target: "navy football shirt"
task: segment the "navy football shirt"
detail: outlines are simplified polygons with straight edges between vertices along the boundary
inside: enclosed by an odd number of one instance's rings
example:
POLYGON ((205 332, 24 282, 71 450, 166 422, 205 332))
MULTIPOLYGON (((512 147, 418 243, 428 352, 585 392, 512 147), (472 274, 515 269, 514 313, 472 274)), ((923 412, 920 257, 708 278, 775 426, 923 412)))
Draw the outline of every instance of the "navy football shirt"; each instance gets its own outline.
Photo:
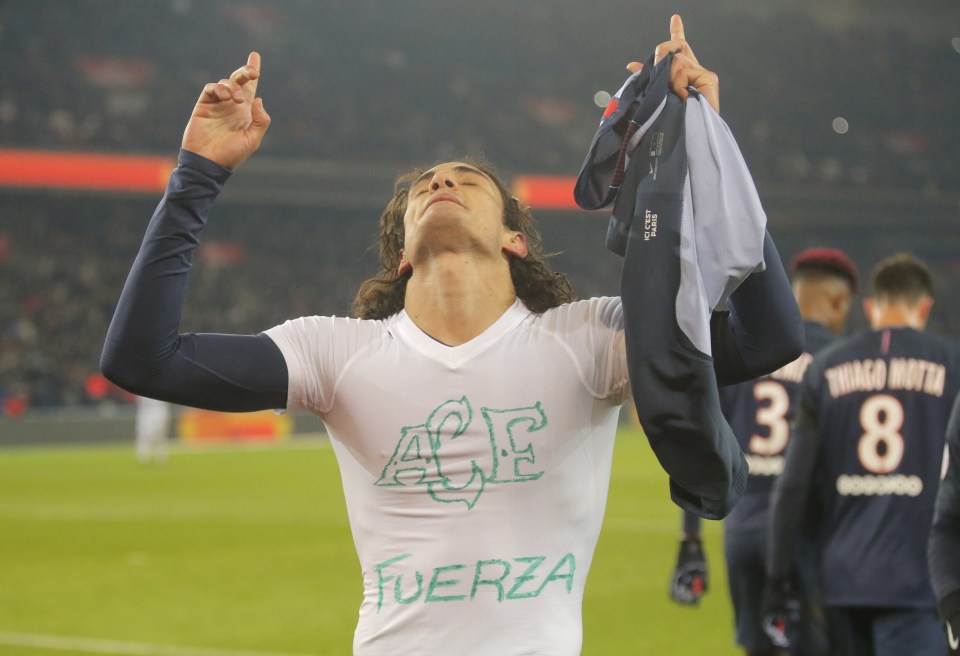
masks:
POLYGON ((828 347, 815 358, 803 380, 800 426, 790 450, 819 448, 816 463, 816 491, 822 503, 822 600, 825 606, 890 606, 927 608, 934 606, 925 552, 942 464, 945 431, 952 404, 960 386, 960 345, 945 338, 905 327, 864 332, 828 347))
POLYGON ((799 395, 802 378, 814 355, 836 338, 823 324, 804 320, 805 345, 803 354, 795 361, 768 375, 747 382, 720 388, 720 400, 722 409, 747 459, 750 469, 746 491, 740 501, 724 521, 726 531, 744 531, 764 528, 773 484, 783 469, 783 453, 787 445, 799 395))

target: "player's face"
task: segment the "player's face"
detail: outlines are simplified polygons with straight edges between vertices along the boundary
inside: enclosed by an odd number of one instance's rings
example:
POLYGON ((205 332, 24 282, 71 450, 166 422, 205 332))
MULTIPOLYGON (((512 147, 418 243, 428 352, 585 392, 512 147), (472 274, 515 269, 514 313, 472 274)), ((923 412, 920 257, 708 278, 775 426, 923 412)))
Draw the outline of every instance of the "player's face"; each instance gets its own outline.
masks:
POLYGON ((504 251, 525 256, 516 252, 515 241, 518 234, 507 229, 503 222, 503 201, 498 187, 492 179, 476 167, 460 162, 451 162, 432 168, 417 179, 410 188, 404 220, 404 261, 415 268, 419 259, 446 252, 480 252, 488 254, 497 254, 504 251))

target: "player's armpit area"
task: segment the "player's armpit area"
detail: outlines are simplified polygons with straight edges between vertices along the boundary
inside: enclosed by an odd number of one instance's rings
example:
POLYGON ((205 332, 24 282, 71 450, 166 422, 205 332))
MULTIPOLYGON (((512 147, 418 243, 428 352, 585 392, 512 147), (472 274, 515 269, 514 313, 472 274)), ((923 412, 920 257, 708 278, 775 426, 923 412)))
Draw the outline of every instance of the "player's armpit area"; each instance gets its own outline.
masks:
POLYGON ((285 359, 276 344, 266 335, 187 334, 179 336, 174 351, 158 361, 150 362, 123 356, 123 345, 109 342, 105 345, 100 368, 108 379, 133 393, 184 405, 222 411, 241 412, 286 407, 288 375, 285 359))

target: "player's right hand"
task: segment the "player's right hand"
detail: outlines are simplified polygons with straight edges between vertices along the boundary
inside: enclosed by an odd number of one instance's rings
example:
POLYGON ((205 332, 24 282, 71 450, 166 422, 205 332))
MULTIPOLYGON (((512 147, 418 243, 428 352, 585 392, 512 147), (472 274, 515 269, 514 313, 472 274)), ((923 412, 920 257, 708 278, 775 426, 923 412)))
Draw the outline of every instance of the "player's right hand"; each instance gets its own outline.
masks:
MULTIPOLYGON (((718 114, 720 110, 719 95, 719 79, 717 74, 703 67, 698 60, 685 36, 685 31, 680 15, 672 15, 670 22, 670 39, 658 45, 654 53, 654 65, 670 52, 675 53, 671 68, 670 79, 670 89, 684 101, 688 99, 690 86, 703 95, 718 114)), ((626 67, 634 74, 643 67, 639 62, 630 62, 626 67)))
POLYGON ((790 646, 790 638, 800 621, 801 602, 790 576, 785 578, 768 580, 764 592, 761 613, 761 626, 775 647, 787 650, 790 646))
POLYGON ((682 605, 697 605, 703 595, 708 589, 708 574, 706 558, 700 540, 692 537, 681 539, 676 566, 671 576, 669 591, 670 599, 682 605))
POLYGON ((205 86, 195 106, 183 136, 182 148, 207 158, 228 169, 234 169, 258 148, 270 123, 270 118, 264 109, 262 99, 256 97, 257 84, 260 77, 260 54, 251 52, 246 65, 239 68, 229 77, 205 86))

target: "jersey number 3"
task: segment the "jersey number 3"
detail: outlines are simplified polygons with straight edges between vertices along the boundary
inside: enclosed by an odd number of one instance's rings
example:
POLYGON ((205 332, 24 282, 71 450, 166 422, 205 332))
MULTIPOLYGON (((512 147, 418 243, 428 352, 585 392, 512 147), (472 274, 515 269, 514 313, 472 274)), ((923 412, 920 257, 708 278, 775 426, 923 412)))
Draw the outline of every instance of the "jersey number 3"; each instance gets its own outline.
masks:
POLYGON ((761 456, 774 456, 780 454, 785 448, 789 439, 790 426, 787 417, 790 407, 790 397, 785 387, 777 382, 766 380, 755 384, 753 388, 754 397, 758 404, 756 415, 756 424, 760 427, 766 427, 767 432, 766 436, 755 433, 751 436, 749 443, 749 449, 751 453, 761 456))

